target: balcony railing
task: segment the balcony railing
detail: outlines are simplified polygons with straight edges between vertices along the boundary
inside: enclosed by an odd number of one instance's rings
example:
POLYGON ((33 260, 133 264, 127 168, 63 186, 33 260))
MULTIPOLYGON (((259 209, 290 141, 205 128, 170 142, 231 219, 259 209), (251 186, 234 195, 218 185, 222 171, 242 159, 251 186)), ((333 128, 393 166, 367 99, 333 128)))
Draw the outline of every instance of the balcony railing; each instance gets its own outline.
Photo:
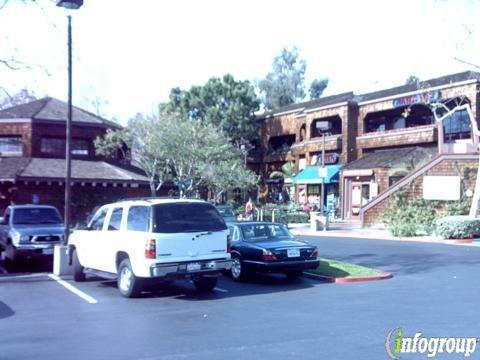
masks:
POLYGON ((356 138, 357 146, 359 148, 373 148, 403 145, 436 142, 437 140, 437 124, 431 124, 429 125, 425 125, 413 127, 376 132, 372 132, 361 135, 356 138))

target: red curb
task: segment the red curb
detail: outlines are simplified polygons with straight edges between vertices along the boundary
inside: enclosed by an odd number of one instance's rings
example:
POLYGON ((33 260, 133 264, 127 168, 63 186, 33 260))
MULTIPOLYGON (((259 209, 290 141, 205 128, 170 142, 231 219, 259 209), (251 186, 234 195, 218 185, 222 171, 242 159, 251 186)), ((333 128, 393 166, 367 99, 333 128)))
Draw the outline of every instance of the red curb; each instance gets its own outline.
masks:
POLYGON ((338 278, 326 276, 305 272, 304 275, 311 278, 319 279, 326 282, 333 283, 342 283, 361 282, 381 280, 393 278, 393 274, 386 272, 381 273, 383 274, 372 276, 358 276, 342 277, 338 278))
POLYGON ((472 243, 475 241, 472 239, 451 239, 449 240, 453 240, 454 243, 463 244, 468 243, 472 243))

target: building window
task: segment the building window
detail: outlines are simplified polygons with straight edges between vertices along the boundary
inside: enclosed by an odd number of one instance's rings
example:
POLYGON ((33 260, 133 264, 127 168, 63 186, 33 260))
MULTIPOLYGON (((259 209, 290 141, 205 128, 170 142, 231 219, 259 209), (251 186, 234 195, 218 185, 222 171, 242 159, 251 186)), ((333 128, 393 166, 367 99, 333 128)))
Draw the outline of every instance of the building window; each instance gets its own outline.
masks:
MULTIPOLYGON (((66 140, 62 138, 50 138, 46 137, 41 139, 41 151, 43 154, 56 155, 64 155, 66 150, 66 140)), ((88 156, 90 152, 89 149, 89 141, 82 139, 72 139, 72 147, 71 154, 79 156, 88 156)))
POLYGON ((22 140, 21 136, 1 136, 0 139, 0 154, 4 155, 7 154, 22 154, 22 140))
POLYGON ((57 138, 41 138, 41 151, 43 154, 56 155, 61 155, 65 154, 65 139, 57 138))
POLYGON ((460 110, 455 112, 451 115, 446 118, 443 122, 445 138, 445 141, 449 142, 450 141, 462 139, 471 139, 471 128, 470 119, 467 110, 460 110))
POLYGON ((72 152, 71 150, 72 155, 87 156, 89 155, 89 142, 88 140, 80 139, 73 139, 72 144, 72 152))

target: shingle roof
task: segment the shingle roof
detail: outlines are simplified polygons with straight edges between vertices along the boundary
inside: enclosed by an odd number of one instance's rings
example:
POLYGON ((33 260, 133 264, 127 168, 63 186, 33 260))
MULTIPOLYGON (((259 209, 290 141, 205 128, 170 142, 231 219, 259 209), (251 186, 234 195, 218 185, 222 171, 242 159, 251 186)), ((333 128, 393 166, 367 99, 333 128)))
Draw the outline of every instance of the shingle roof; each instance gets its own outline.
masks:
MULTIPOLYGON (((0 111, 0 123, 2 119, 21 119, 44 120, 65 122, 68 115, 68 104, 55 98, 47 97, 27 103, 1 110, 0 111)), ((111 121, 105 119, 80 108, 73 106, 72 121, 106 126, 116 128, 121 128, 121 126, 111 121)))
POLYGON ((8 180, 15 179, 16 175, 24 169, 28 164, 30 159, 21 157, 0 157, 0 179, 8 180))
POLYGON ((258 115, 257 118, 261 120, 274 115, 286 112, 298 110, 299 111, 307 111, 319 107, 338 104, 352 100, 356 102, 361 102, 368 101, 415 91, 424 88, 426 89, 439 86, 446 85, 468 80, 480 80, 480 73, 471 71, 468 71, 459 73, 452 74, 424 81, 421 81, 417 84, 411 84, 399 86, 388 89, 356 95, 352 92, 348 92, 321 98, 314 100, 293 104, 278 108, 272 111, 268 111, 258 115))
POLYGON ((358 102, 368 101, 382 98, 415 91, 421 89, 425 88, 426 89, 443 85, 446 85, 473 79, 480 80, 480 73, 471 71, 465 71, 467 72, 458 73, 423 81, 421 81, 417 84, 412 84, 404 85, 392 88, 369 93, 362 94, 355 97, 355 100, 358 102))
POLYGON ((289 105, 278 108, 272 111, 269 111, 259 115, 258 118, 262 119, 268 116, 272 115, 296 110, 306 110, 313 109, 319 107, 331 105, 348 101, 354 98, 353 92, 347 92, 339 94, 325 97, 317 99, 299 103, 289 105))
POLYGON ((398 148, 394 149, 380 150, 370 153, 365 154, 363 157, 348 164, 343 167, 342 170, 358 170, 365 169, 386 168, 390 168, 411 162, 416 163, 424 159, 431 158, 439 151, 435 148, 407 147, 405 148, 398 148))
MULTIPOLYGON (((10 179, 15 178, 18 180, 27 180, 31 179, 46 180, 61 180, 65 178, 65 159, 29 158, 0 158, 0 179, 10 179)), ((103 161, 72 160, 72 180, 77 181, 95 181, 112 181, 127 182, 131 181, 138 182, 148 182, 148 178, 143 175, 103 161)))

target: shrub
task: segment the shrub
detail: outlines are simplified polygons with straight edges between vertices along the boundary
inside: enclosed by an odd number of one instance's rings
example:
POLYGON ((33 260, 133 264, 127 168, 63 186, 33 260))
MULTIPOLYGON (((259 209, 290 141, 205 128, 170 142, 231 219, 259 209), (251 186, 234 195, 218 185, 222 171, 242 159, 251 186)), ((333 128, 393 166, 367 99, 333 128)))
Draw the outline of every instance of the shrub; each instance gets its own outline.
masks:
POLYGON ((436 202, 419 199, 408 199, 404 191, 400 191, 393 196, 389 207, 385 215, 385 219, 388 223, 390 230, 394 236, 402 236, 409 237, 417 235, 427 235, 432 233, 436 212, 435 207, 436 202))
POLYGON ((465 201, 447 201, 445 204, 445 216, 467 215, 469 214, 470 207, 468 203, 465 201))
POLYGON ((469 216, 449 216, 437 219, 435 222, 435 233, 448 239, 455 238, 459 239, 466 238, 471 238, 475 235, 480 234, 480 219, 468 217, 469 216))

